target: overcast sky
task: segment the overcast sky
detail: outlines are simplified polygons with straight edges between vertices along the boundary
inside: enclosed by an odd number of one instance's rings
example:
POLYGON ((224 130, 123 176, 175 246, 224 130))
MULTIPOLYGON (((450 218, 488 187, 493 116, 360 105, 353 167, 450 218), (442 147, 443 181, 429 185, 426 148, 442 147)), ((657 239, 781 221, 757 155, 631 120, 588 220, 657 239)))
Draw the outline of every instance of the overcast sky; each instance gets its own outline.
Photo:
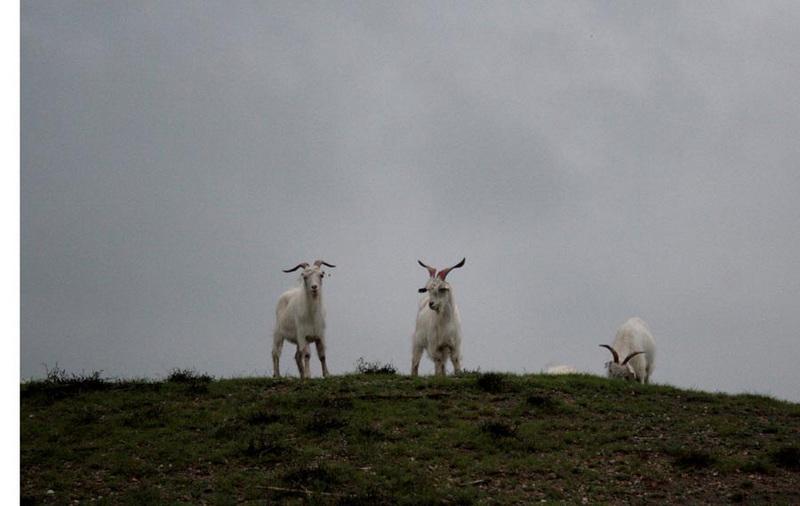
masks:
MULTIPOLYGON (((443 269, 466 257, 466 266, 449 274, 463 320, 463 366, 468 370, 537 373, 550 364, 568 364, 588 373, 601 374, 616 327, 634 315, 647 320, 659 347, 653 382, 707 391, 761 393, 800 402, 800 60, 800 2, 697 2, 275 2, 110 2, 22 0, 21 10, 21 378, 39 378, 52 367, 119 378, 164 378, 174 369, 192 368, 219 378, 272 375, 271 339, 276 298, 298 278, 280 271, 319 258, 336 265, 324 286, 328 320, 328 364, 333 375, 353 372, 358 358, 392 364, 408 375, 419 288, 428 276, 416 259, 443 269)), ((282 370, 297 377, 291 344, 283 349, 282 370)), ((432 362, 425 357, 420 373, 433 374, 432 362)), ((311 375, 322 374, 314 354, 311 375)))

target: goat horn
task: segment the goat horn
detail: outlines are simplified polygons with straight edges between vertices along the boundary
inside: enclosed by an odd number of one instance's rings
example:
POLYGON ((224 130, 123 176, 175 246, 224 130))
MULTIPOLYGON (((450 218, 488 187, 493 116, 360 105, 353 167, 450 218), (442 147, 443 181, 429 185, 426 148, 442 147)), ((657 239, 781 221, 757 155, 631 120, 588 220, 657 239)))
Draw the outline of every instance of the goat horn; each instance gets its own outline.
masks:
POLYGON ((288 273, 292 272, 300 268, 305 268, 309 267, 309 264, 304 262, 305 263, 301 263, 294 267, 294 268, 286 270, 283 270, 283 272, 288 273))
POLYGON ((324 265, 328 267, 334 268, 336 266, 331 264, 330 264, 322 260, 316 260, 314 263, 315 266, 318 267, 321 265, 324 265))
POLYGON ((646 352, 644 351, 636 351, 638 352, 633 352, 628 355, 624 360, 622 363, 622 365, 626 365, 629 360, 637 355, 644 353, 646 352))
POLYGON ((619 357, 617 352, 610 345, 602 344, 601 343, 600 347, 604 347, 611 351, 612 354, 614 359, 614 363, 619 364, 619 357))
POLYGON ((427 269, 431 278, 436 276, 436 269, 425 264, 422 261, 418 260, 418 263, 423 267, 427 269))
POLYGON ((444 280, 449 272, 453 269, 459 268, 463 266, 465 263, 465 256, 459 263, 451 267, 442 270, 438 272, 438 277, 444 280))

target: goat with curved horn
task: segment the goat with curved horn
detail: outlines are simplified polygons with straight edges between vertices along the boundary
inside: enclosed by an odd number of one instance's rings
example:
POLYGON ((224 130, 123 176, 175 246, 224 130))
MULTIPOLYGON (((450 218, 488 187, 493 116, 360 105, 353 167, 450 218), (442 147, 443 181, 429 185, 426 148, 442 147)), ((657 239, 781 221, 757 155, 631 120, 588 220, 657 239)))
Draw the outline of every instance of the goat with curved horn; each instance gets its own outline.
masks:
POLYGON ((439 271, 438 276, 435 268, 427 265, 418 260, 420 265, 428 270, 429 278, 425 286, 419 289, 419 293, 426 293, 419 306, 415 331, 412 341, 412 361, 411 376, 417 376, 421 358, 424 352, 434 361, 436 375, 445 376, 446 361, 451 361, 455 372, 459 373, 461 369, 461 326, 459 312, 452 293, 452 287, 445 279, 450 270, 464 266, 465 258, 455 266, 439 271))
POLYGON ((634 317, 630 319, 620 326, 615 335, 613 345, 602 344, 598 346, 609 349, 613 356, 613 361, 608 361, 605 365, 608 377, 630 379, 643 383, 649 383, 650 377, 654 369, 656 345, 647 325, 642 319, 634 317), (620 363, 620 356, 625 356, 624 360, 620 363))
POLYGON ((323 303, 322 287, 323 279, 327 275, 320 266, 336 267, 322 260, 317 260, 312 267, 304 262, 291 269, 283 270, 286 274, 303 268, 300 278, 301 286, 287 290, 279 297, 276 312, 276 319, 273 335, 273 346, 272 353, 274 377, 280 377, 279 362, 284 340, 297 345, 295 358, 301 378, 310 378, 310 344, 315 344, 324 377, 330 376, 326 363, 326 345, 325 340, 326 312, 323 303))

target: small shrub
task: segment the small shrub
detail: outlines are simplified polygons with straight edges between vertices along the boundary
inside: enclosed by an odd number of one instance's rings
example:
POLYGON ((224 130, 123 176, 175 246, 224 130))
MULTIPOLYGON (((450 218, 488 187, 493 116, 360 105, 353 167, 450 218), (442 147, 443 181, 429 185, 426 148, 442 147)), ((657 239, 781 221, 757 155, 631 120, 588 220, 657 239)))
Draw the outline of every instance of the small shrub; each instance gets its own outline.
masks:
POLYGON ((476 381, 477 386, 482 390, 489 393, 498 393, 503 391, 506 386, 506 378, 504 374, 492 372, 484 373, 479 375, 476 381))
POLYGON ((505 438, 514 438, 517 434, 517 426, 508 422, 492 420, 486 420, 481 423, 481 431, 487 434, 494 439, 505 438))
POLYGON ((366 362, 362 356, 356 363, 356 372, 359 374, 374 374, 393 375, 397 373, 395 366, 391 364, 383 364, 379 361, 371 362, 366 362))
POLYGON ((213 377, 206 374, 199 374, 193 369, 178 369, 176 368, 171 371, 167 378, 167 382, 176 383, 189 384, 210 383, 213 379, 213 377))
POLYGON ((209 390, 209 384, 213 381, 213 377, 207 374, 199 374, 193 369, 174 369, 167 378, 167 382, 179 384, 186 386, 188 393, 194 395, 207 393, 209 390))
POLYGON ((46 379, 39 381, 32 381, 24 384, 21 389, 21 397, 24 398, 37 393, 44 393, 52 399, 59 399, 76 394, 96 391, 107 390, 113 386, 111 381, 102 377, 102 371, 96 371, 88 375, 84 373, 78 374, 72 373, 68 373, 57 365, 52 369, 46 369, 46 379))
POLYGON ((108 382, 101 377, 102 371, 96 371, 89 375, 84 374, 78 375, 73 373, 69 374, 64 370, 59 368, 57 364, 52 370, 46 369, 46 379, 42 382, 49 385, 66 385, 93 388, 102 388, 107 386, 108 382))
POLYGON ((772 453, 772 460, 777 466, 788 469, 793 469, 795 470, 800 469, 800 449, 793 446, 785 446, 772 453))
POLYGON ((717 458, 708 452, 697 449, 686 450, 688 449, 678 448, 680 449, 673 449, 667 452, 674 458, 674 464, 681 469, 692 469, 696 470, 709 468, 717 462, 717 458))

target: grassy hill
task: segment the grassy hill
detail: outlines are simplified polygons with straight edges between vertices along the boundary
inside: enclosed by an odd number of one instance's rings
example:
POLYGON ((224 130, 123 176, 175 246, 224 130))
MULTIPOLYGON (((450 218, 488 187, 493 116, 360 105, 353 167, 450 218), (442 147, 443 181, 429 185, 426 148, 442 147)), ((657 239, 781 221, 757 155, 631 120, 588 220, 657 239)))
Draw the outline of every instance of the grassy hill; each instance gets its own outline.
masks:
POLYGON ((256 378, 216 380, 193 371, 175 371, 164 381, 118 381, 54 372, 45 380, 21 386, 21 504, 341 504, 520 504, 524 503, 613 504, 704 503, 800 504, 800 405, 760 396, 713 394, 585 376, 510 375, 497 373, 468 373, 458 377, 413 379, 361 361, 355 374, 314 380, 256 378))

